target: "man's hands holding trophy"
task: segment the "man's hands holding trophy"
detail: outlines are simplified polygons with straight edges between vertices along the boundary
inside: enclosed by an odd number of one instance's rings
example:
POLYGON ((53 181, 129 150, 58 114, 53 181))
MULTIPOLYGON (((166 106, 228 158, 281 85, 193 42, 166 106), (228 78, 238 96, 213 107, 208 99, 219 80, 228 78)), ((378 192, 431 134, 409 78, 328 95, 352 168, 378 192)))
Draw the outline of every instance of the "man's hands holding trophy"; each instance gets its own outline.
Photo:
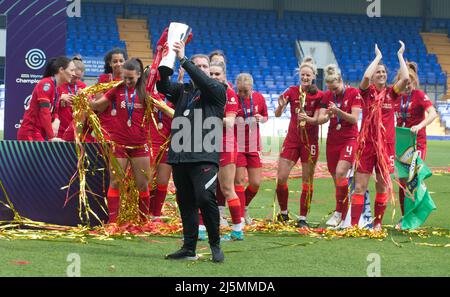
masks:
POLYGON ((176 54, 176 58, 179 60, 183 59, 185 56, 185 43, 182 41, 176 41, 173 45, 173 49, 176 54))
MULTIPOLYGON (((191 28, 185 24, 172 22, 169 26, 167 33, 167 42, 164 47, 162 58, 158 68, 160 74, 164 76, 171 76, 174 72, 175 65, 176 59, 180 60, 185 57, 185 45, 189 42, 192 37, 191 28)), ((165 35, 167 31, 163 31, 163 35, 165 35)))

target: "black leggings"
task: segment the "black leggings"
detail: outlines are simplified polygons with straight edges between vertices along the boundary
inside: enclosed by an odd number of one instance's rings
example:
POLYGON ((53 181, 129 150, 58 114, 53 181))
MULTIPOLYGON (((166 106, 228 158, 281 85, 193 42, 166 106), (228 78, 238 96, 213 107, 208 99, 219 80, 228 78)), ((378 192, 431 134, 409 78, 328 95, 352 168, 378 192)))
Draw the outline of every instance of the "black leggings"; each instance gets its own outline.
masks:
POLYGON ((177 189, 178 203, 182 219, 184 238, 184 248, 195 251, 198 237, 199 217, 199 208, 201 211, 202 215, 208 234, 210 246, 220 246, 219 213, 216 197, 216 193, 218 166, 212 163, 184 163, 173 165, 173 177, 175 185, 177 189))

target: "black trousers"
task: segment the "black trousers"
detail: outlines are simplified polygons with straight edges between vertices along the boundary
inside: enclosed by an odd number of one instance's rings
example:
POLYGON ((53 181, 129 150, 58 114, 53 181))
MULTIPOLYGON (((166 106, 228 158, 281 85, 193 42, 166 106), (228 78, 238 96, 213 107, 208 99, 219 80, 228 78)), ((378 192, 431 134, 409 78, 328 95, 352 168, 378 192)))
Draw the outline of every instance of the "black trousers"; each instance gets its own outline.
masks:
POLYGON ((195 251, 197 243, 199 222, 199 208, 201 211, 204 223, 208 232, 209 244, 215 246, 220 246, 219 215, 219 211, 216 198, 216 193, 218 166, 213 163, 182 163, 173 165, 173 178, 177 191, 178 203, 182 220, 184 237, 184 243, 183 247, 195 251))

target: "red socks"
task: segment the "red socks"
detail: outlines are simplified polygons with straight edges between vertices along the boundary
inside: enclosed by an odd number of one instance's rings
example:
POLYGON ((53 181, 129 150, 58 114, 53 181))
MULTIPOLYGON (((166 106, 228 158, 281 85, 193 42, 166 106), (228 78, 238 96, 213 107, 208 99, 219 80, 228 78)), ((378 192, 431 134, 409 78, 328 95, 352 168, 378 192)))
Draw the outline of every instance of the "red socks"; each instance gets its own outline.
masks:
POLYGON ((250 185, 249 184, 245 191, 245 195, 246 201, 245 206, 248 206, 251 202, 258 192, 259 191, 259 187, 256 187, 254 188, 250 185))
POLYGON ((167 193, 168 185, 160 185, 158 184, 155 192, 151 199, 150 208, 152 215, 157 217, 161 216, 162 207, 163 207, 165 199, 167 195, 167 193))
POLYGON ((245 190, 244 186, 239 185, 235 185, 235 191, 240 201, 241 209, 241 217, 244 217, 245 213, 246 198, 245 194, 245 190))
POLYGON ((277 184, 276 192, 281 212, 282 211, 287 211, 288 209, 288 196, 289 198, 288 185, 286 184, 277 184))
POLYGON ((148 214, 149 216, 150 206, 150 195, 148 191, 148 190, 144 192, 139 191, 139 205, 140 215, 141 219, 145 219, 148 214))
POLYGON ((302 191, 300 203, 300 216, 306 217, 312 200, 313 194, 313 184, 309 184, 303 183, 302 187, 302 191))
POLYGON ((352 197, 351 208, 351 225, 353 226, 358 225, 364 206, 364 194, 362 195, 358 194, 354 194, 352 197))
POLYGON ((341 219, 345 219, 348 209, 348 179, 346 178, 336 178, 336 211, 341 213, 342 214, 341 219))
POLYGON ((234 224, 240 224, 241 222, 241 208, 240 199, 237 197, 227 201, 229 208, 230 213, 233 225, 234 224))
POLYGON ((374 226, 381 224, 384 215, 385 209, 386 211, 388 197, 387 193, 378 193, 376 194, 375 203, 375 215, 374 226))
POLYGON ((198 211, 199 217, 199 225, 204 225, 203 218, 200 210, 198 211))
POLYGON ((109 212, 109 219, 108 223, 116 223, 119 214, 120 202, 120 193, 119 189, 114 189, 110 187, 109 187, 107 195, 108 208, 109 212))

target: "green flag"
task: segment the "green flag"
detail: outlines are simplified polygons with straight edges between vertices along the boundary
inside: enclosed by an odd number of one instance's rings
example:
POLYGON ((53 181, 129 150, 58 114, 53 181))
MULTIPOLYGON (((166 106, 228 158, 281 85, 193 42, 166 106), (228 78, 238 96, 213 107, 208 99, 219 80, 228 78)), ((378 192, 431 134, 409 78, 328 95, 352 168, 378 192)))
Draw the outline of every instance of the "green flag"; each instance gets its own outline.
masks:
POLYGON ((430 170, 419 156, 416 150, 416 135, 412 133, 409 128, 396 127, 396 166, 398 173, 400 179, 406 179, 406 187, 408 191, 405 191, 404 214, 402 222, 402 229, 405 230, 417 228, 423 224, 430 214, 436 207, 423 181, 432 175, 430 170))

